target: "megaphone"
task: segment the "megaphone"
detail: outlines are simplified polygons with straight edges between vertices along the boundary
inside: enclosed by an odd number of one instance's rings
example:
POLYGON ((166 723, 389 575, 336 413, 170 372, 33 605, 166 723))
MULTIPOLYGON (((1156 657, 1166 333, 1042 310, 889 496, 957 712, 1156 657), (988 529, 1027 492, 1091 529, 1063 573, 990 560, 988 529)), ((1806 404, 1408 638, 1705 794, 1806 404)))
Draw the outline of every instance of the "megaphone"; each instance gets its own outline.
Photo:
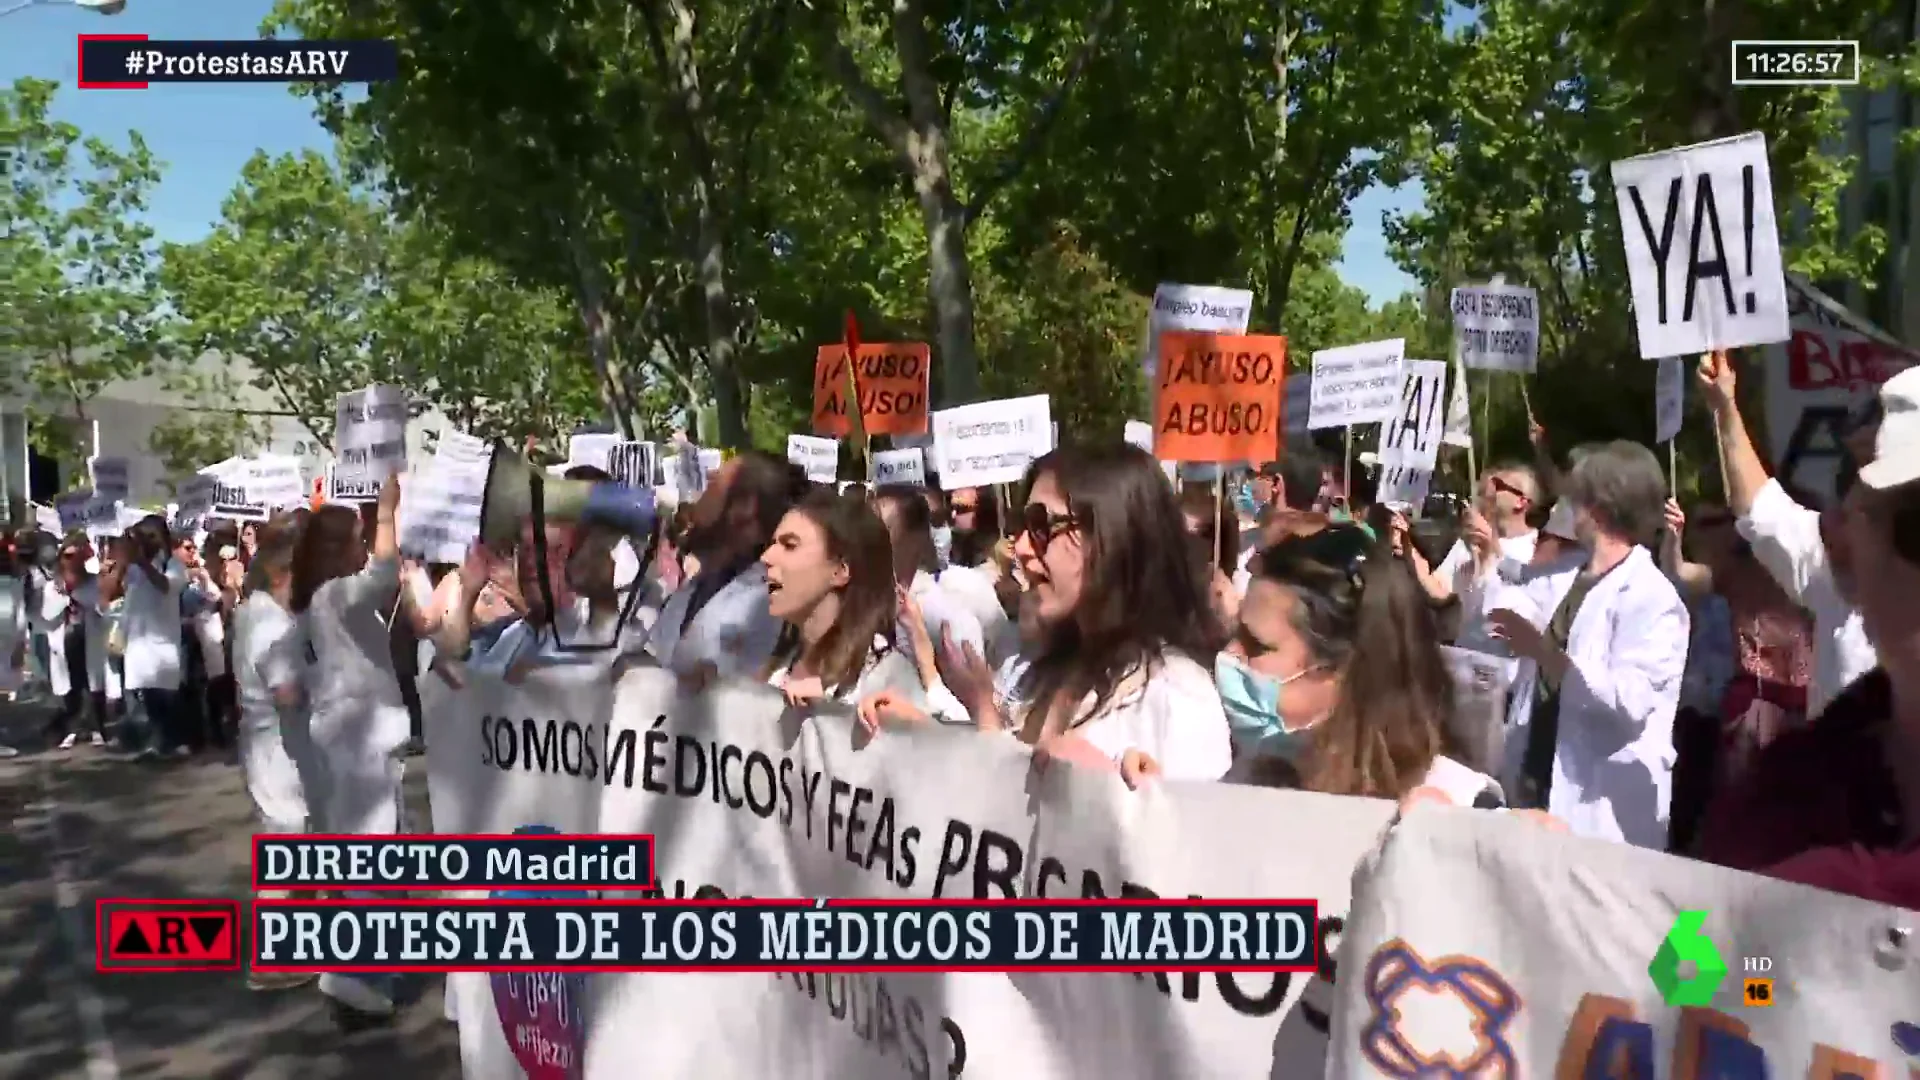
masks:
POLYGON ((492 451, 481 514, 481 540, 497 549, 508 547, 518 541, 523 524, 531 520, 560 523, 595 522, 609 525, 637 539, 651 536, 656 519, 655 499, 651 488, 630 488, 616 483, 583 481, 551 477, 504 444, 496 443, 492 451))

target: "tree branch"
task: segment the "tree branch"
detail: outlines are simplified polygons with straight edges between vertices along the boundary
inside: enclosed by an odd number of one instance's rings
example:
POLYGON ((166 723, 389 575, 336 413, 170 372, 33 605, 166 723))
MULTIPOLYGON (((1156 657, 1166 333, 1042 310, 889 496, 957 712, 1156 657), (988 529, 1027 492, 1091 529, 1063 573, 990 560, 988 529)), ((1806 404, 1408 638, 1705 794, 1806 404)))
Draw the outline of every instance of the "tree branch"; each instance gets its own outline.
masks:
POLYGON ((964 207, 962 222, 963 229, 976 221, 1002 189, 1018 176, 1043 147, 1072 90, 1092 59, 1118 6, 1117 0, 1103 0, 1102 5, 1089 23, 1081 45, 1071 60, 1059 84, 1044 102, 1023 136, 1003 162, 978 189, 973 200, 964 207))
POLYGON ((815 14, 813 29, 823 49, 830 73, 841 84, 867 123, 901 162, 910 164, 910 127, 906 120, 864 74, 846 42, 837 9, 840 0, 818 0, 811 9, 815 14))

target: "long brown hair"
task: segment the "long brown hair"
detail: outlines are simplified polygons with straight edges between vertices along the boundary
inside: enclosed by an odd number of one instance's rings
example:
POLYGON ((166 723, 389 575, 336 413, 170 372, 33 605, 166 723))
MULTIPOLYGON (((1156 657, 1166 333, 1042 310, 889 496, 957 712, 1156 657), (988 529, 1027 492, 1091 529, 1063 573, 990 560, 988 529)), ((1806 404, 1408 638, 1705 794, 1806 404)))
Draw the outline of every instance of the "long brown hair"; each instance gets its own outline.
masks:
MULTIPOLYGON (((823 488, 808 495, 792 509, 821 529, 828 557, 846 564, 849 582, 840 592, 840 610, 834 624, 804 658, 830 695, 853 689, 864 671, 876 637, 883 638, 889 648, 893 645, 896 610, 891 545, 885 525, 864 498, 823 488)), ((798 627, 790 624, 782 630, 769 670, 802 659, 798 627)))
POLYGON ((1072 616, 1046 629, 1040 651, 1022 678, 1020 696, 1031 704, 1021 735, 1029 743, 1038 742, 1057 701, 1076 706, 1091 693, 1096 715, 1107 707, 1122 680, 1154 663, 1167 651, 1182 653, 1204 665, 1210 664, 1227 637, 1210 600, 1210 581, 1199 572, 1175 495, 1156 461, 1143 450, 1118 442, 1108 445, 1067 446, 1041 457, 1028 470, 1027 490, 1042 476, 1052 475, 1078 525, 1086 561, 1080 595, 1072 616))
POLYGON ((1308 753, 1301 770, 1303 788, 1321 793, 1398 798, 1419 785, 1437 755, 1463 756, 1457 733, 1454 685, 1440 648, 1432 609, 1411 569, 1382 542, 1375 542, 1356 526, 1338 524, 1311 534, 1291 537, 1259 553, 1256 573, 1295 595, 1294 624, 1314 659, 1339 675, 1339 693, 1331 713, 1311 729, 1308 753))
MULTIPOLYGON (((360 532, 360 513, 354 506, 340 504, 327 504, 313 512, 299 536, 293 552, 290 609, 297 614, 306 611, 318 589, 328 581, 343 575, 341 568, 346 564, 354 546, 362 543, 360 532)), ((262 540, 256 531, 256 546, 262 540)))
POLYGON ((246 574, 244 592, 250 594, 255 591, 271 589, 273 579, 290 573, 305 523, 306 517, 284 513, 275 516, 256 530, 256 551, 246 574))

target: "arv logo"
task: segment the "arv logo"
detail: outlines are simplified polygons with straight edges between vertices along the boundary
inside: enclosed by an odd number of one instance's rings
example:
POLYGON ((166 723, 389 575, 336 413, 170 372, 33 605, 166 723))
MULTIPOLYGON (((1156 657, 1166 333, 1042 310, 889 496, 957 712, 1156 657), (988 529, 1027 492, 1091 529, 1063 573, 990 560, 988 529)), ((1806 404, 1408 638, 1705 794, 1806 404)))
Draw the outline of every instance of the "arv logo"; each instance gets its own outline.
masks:
MULTIPOLYGON (((507 1044, 529 1080, 578 1080, 583 1074, 584 1019, 580 1011, 586 978, 578 973, 556 972, 496 973, 490 975, 492 996, 507 1044)), ((490 896, 497 899, 540 899, 563 898, 570 894, 549 890, 495 890, 490 896)), ((537 824, 515 828, 514 835, 557 834, 559 829, 537 824)))

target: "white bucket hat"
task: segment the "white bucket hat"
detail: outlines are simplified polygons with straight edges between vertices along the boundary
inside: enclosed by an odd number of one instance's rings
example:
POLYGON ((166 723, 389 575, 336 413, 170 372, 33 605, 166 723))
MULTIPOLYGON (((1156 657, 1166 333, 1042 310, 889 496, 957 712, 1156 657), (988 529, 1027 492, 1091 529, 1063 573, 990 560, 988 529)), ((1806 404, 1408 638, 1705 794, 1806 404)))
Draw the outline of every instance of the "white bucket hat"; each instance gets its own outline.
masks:
POLYGON ((1858 476, 1860 482, 1874 489, 1894 488, 1920 479, 1920 366, 1913 366, 1895 375, 1882 385, 1879 394, 1882 417, 1875 439, 1874 458, 1860 469, 1858 476))

